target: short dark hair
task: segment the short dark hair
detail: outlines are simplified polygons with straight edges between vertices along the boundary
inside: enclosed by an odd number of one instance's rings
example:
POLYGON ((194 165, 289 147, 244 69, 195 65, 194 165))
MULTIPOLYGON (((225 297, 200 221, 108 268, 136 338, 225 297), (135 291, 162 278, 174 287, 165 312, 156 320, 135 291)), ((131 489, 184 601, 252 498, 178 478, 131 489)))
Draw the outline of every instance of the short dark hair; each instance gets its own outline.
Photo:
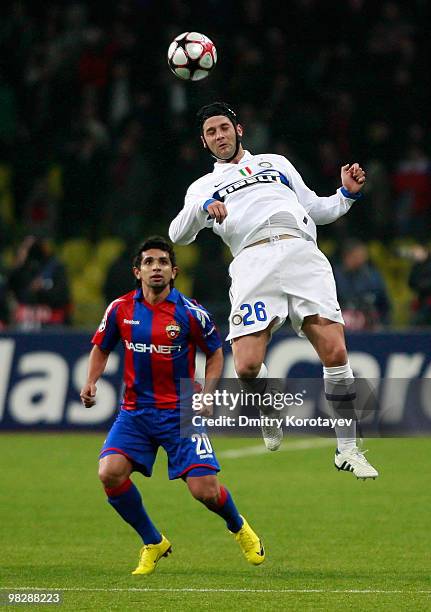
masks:
MULTIPOLYGON (((172 244, 166 239, 164 237, 155 235, 156 236, 151 236, 145 239, 138 249, 133 257, 133 266, 136 268, 140 268, 142 261, 142 253, 148 250, 153 249, 159 249, 168 253, 173 268, 176 266, 176 256, 172 244)), ((139 288, 142 285, 138 279, 136 283, 139 288)), ((171 281, 171 287, 173 287, 173 281, 171 281)))
POLYGON ((238 123, 237 113, 227 104, 224 102, 218 101, 204 106, 199 109, 196 116, 199 129, 202 134, 203 130, 203 126, 206 120, 211 117, 216 116, 226 116, 232 123, 236 127, 238 123))
POLYGON ((144 241, 137 250, 133 258, 133 266, 139 268, 142 262, 142 252, 152 249, 159 249, 163 251, 168 252, 172 266, 175 267, 176 265, 176 257, 173 248, 172 244, 167 240, 161 236, 154 235, 147 238, 144 241))

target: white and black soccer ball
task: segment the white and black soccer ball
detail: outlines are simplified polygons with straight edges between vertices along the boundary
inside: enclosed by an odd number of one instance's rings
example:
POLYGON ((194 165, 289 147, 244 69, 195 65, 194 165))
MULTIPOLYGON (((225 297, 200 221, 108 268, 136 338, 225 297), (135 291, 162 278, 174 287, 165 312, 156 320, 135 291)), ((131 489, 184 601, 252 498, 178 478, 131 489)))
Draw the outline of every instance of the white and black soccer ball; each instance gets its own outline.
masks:
POLYGON ((195 32, 185 32, 176 37, 169 47, 168 52, 168 63, 171 70, 178 78, 185 80, 198 81, 207 77, 217 62, 217 51, 212 41, 205 35, 195 32))

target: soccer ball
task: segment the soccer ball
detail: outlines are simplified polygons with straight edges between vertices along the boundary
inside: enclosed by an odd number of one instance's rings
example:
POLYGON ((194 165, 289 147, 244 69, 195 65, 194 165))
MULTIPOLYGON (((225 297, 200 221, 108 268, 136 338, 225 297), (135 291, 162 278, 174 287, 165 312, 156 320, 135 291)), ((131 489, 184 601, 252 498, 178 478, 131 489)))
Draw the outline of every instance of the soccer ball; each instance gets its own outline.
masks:
POLYGON ((169 47, 168 52, 168 63, 171 70, 178 78, 185 80, 198 81, 207 77, 217 61, 217 54, 216 49, 212 41, 205 35, 195 32, 185 32, 176 37, 169 47))

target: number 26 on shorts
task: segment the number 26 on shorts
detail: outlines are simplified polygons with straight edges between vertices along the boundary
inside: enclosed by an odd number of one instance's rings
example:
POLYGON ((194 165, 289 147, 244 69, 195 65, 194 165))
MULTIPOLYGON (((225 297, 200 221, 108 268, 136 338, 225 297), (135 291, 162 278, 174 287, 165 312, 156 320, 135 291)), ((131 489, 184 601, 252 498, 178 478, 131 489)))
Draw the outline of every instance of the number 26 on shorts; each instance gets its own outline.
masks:
POLYGON ((245 303, 240 306, 240 310, 245 312, 243 319, 243 325, 251 325, 258 321, 267 321, 267 314, 265 309, 265 305, 262 301, 258 301, 253 304, 245 303))

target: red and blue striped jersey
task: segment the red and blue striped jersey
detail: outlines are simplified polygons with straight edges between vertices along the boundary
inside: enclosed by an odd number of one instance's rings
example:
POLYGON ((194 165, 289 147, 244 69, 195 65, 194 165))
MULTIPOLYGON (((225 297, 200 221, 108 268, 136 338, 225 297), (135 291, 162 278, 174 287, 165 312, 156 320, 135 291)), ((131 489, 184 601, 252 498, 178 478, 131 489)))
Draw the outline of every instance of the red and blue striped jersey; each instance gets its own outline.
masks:
POLYGON ((165 300, 159 304, 151 305, 143 297, 142 289, 137 289, 113 301, 108 307, 100 325, 92 339, 92 343, 107 351, 113 350, 120 339, 123 343, 125 352, 124 375, 125 390, 120 407, 127 410, 141 409, 150 406, 162 409, 178 408, 180 403, 180 379, 193 379, 195 372, 195 356, 197 346, 208 356, 222 346, 220 336, 209 313, 195 301, 188 298, 173 288, 165 300))

